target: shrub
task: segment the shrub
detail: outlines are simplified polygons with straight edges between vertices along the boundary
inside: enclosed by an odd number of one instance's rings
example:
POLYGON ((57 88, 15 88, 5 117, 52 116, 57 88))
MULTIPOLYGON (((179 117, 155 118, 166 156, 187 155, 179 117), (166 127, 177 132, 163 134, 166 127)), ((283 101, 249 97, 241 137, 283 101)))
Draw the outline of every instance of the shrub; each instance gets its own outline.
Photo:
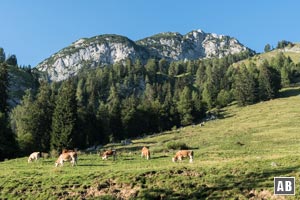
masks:
POLYGON ((181 142, 168 142, 167 144, 167 148, 169 149, 176 150, 180 150, 189 149, 189 148, 185 143, 181 142))

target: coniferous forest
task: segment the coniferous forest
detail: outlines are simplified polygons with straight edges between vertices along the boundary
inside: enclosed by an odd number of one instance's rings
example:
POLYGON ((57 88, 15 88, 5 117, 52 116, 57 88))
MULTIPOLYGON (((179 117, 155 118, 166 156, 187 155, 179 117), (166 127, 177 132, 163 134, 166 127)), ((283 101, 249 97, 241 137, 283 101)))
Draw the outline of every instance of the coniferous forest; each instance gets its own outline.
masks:
POLYGON ((164 59, 150 59, 144 63, 138 60, 129 60, 111 65, 94 67, 86 66, 75 76, 61 82, 49 82, 33 68, 17 65, 17 57, 13 55, 6 58, 4 50, 0 47, 0 160, 23 155, 35 151, 59 151, 63 148, 73 148, 84 149, 90 146, 115 142, 128 138, 134 138, 201 122, 206 117, 213 115, 219 115, 219 109, 235 101, 240 107, 276 98, 281 87, 287 86, 298 81, 300 74, 300 63, 295 63, 281 52, 269 61, 265 60, 257 64, 251 61, 246 64, 238 62, 254 55, 250 52, 245 52, 220 58, 186 61, 170 62, 164 59), (18 104, 10 105, 9 96, 12 88, 10 80, 14 77, 12 71, 17 71, 30 78, 32 86, 24 92, 18 104))

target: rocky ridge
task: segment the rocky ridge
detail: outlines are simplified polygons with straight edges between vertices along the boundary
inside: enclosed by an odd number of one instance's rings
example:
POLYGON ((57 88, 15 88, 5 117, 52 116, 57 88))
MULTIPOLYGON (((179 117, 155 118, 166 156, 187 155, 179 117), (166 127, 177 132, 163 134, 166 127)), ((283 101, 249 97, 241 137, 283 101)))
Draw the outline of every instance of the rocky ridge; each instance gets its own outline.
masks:
POLYGON ((241 44, 237 39, 228 36, 213 34, 215 33, 206 33, 201 30, 195 30, 183 35, 171 32, 161 33, 135 42, 123 36, 109 34, 96 36, 91 38, 86 38, 80 39, 46 59, 35 67, 40 71, 47 72, 49 81, 61 81, 77 74, 79 70, 85 67, 94 67, 107 65, 123 61, 127 59, 135 60, 138 59, 144 62, 150 58, 164 58, 170 61, 185 60, 192 60, 204 58, 218 57, 219 58, 231 54, 239 53, 250 49, 241 44))

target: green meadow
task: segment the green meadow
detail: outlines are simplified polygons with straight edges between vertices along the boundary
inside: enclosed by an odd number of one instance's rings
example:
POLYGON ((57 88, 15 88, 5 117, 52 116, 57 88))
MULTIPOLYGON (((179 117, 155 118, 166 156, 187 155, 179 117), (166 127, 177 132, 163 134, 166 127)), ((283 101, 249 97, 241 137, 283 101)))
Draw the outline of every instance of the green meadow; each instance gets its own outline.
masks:
POLYGON ((110 144, 103 148, 116 148, 118 153, 117 159, 102 160, 97 152, 87 153, 79 152, 78 165, 72 168, 70 163, 65 163, 63 167, 54 167, 55 158, 41 159, 33 163, 27 163, 27 157, 0 162, 0 199, 251 199, 300 199, 300 189, 299 184, 300 178, 300 160, 299 156, 300 148, 300 88, 290 88, 281 91, 281 98, 245 107, 239 107, 234 104, 221 110, 220 118, 205 122, 204 126, 194 125, 169 131, 135 140, 131 145, 110 144), (292 176, 296 178, 296 196, 273 196, 273 178, 283 176, 292 176), (174 163, 170 160, 177 150, 169 149, 172 143, 184 143, 195 152, 194 163, 189 163, 187 159, 180 162, 174 163), (151 159, 147 160, 140 157, 140 151, 143 146, 149 146, 151 153, 151 159))

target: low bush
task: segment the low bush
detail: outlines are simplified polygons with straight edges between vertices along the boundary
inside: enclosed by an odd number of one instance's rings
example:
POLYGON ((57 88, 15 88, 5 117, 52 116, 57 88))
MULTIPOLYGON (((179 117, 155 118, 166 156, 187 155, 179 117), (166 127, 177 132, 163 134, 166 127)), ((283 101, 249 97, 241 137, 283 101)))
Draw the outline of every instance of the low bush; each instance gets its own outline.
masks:
POLYGON ((167 148, 169 149, 176 150, 180 150, 189 149, 189 147, 183 142, 168 142, 167 144, 167 148))

